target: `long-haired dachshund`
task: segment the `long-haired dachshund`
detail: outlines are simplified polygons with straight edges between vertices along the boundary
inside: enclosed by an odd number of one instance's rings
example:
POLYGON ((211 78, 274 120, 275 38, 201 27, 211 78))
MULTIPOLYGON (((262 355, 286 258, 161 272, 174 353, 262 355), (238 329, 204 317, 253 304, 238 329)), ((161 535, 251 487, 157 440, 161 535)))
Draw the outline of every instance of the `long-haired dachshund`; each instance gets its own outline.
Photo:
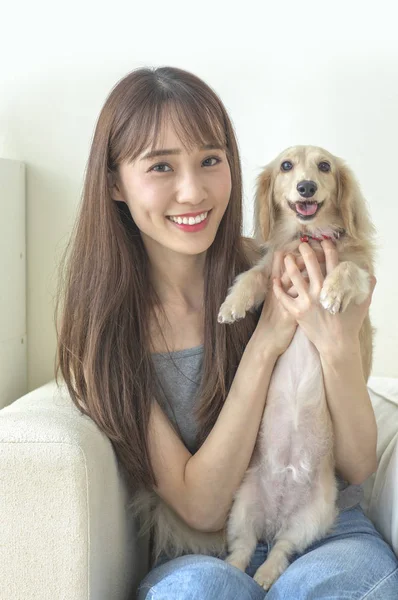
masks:
MULTIPOLYGON (((258 569, 254 579, 267 590, 289 564, 289 558, 326 534, 334 523, 337 513, 336 505, 337 487, 334 470, 332 426, 326 400, 319 354, 299 326, 290 345, 279 358, 270 381, 265 410, 251 461, 242 483, 237 491, 227 524, 228 562, 244 571, 248 564, 259 539, 274 543, 267 559, 258 569)), ((343 161, 321 148, 312 146, 295 146, 284 151, 261 172, 258 181, 255 209, 256 238, 263 245, 264 255, 252 269, 238 276, 219 312, 218 320, 222 323, 232 323, 263 302, 270 291, 270 277, 274 251, 279 250, 299 256, 298 246, 302 240, 316 246, 315 240, 330 238, 335 242, 340 262, 325 278, 319 300, 324 308, 334 314, 345 309, 350 302, 362 303, 370 292, 370 277, 373 273, 375 248, 372 239, 375 232, 363 197, 352 173, 343 161)), ((366 381, 370 373, 372 360, 372 328, 367 315, 360 333, 363 368, 366 381)))

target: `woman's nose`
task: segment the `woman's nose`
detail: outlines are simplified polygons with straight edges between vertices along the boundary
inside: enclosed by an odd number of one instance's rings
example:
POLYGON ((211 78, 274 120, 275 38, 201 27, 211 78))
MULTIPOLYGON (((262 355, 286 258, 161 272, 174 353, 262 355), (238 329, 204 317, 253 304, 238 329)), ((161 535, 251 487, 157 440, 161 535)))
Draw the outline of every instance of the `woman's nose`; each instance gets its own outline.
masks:
POLYGON ((205 199, 206 195, 205 191, 200 178, 194 174, 190 173, 191 174, 187 174, 181 179, 177 195, 177 201, 181 203, 193 204, 195 205, 201 203, 205 199))

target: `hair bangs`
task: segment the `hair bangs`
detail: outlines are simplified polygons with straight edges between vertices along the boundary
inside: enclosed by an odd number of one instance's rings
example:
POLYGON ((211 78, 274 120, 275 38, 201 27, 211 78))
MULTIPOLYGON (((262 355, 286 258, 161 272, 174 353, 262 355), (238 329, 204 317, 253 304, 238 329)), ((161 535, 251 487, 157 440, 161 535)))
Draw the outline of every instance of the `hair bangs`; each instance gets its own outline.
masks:
POLYGON ((163 127, 170 121, 185 149, 189 151, 196 147, 200 147, 210 144, 227 150, 226 132, 223 122, 223 117, 220 111, 214 112, 210 112, 207 105, 198 101, 194 98, 185 99, 184 97, 176 101, 170 102, 163 107, 162 123, 163 127))
POLYGON ((183 146, 187 151, 191 151, 194 147, 200 147, 210 144, 228 151, 227 146, 227 138, 223 120, 223 113, 219 110, 210 112, 207 106, 191 96, 187 98, 174 98, 156 102, 154 98, 147 102, 140 112, 130 119, 120 138, 120 153, 116 152, 115 163, 118 164, 125 161, 129 163, 133 162, 146 150, 153 150, 162 146, 166 128, 170 123, 174 129, 183 146))

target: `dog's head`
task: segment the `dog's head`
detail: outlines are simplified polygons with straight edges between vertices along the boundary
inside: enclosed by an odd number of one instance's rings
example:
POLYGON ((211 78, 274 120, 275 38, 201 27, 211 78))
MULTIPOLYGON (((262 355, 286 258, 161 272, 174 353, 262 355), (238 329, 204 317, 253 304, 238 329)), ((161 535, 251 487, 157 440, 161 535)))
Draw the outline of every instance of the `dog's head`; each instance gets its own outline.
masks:
POLYGON ((351 237, 356 238, 361 234, 361 226, 366 227, 366 215, 361 216, 361 212, 367 212, 357 183, 352 173, 342 160, 321 148, 313 146, 293 146, 283 152, 263 170, 258 179, 255 212, 255 226, 257 238, 267 241, 277 221, 283 221, 284 226, 292 231, 301 230, 305 224, 306 231, 325 230, 331 227, 343 227, 351 237))

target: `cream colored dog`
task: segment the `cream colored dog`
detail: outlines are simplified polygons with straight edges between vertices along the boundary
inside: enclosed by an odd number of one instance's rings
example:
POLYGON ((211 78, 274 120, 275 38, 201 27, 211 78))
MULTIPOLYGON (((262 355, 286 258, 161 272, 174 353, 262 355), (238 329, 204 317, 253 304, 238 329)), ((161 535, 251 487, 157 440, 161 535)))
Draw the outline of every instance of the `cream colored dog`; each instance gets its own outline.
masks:
MULTIPOLYGON (((337 490, 334 471, 332 426, 326 400, 319 354, 299 326, 290 345, 278 361, 270 382, 264 414, 252 459, 243 481, 236 494, 227 525, 228 562, 245 571, 258 541, 263 540, 274 543, 267 559, 258 569, 253 578, 267 590, 289 564, 289 558, 326 534, 332 526, 337 515, 336 502, 337 490)), ((258 264, 237 278, 219 312, 219 322, 231 323, 262 303, 270 288, 270 277, 274 251, 281 249, 299 257, 298 247, 302 239, 313 245, 327 236, 336 242, 340 263, 326 277, 320 295, 321 305, 333 314, 345 310, 349 302, 362 303, 370 292, 369 274, 373 274, 374 250, 372 239, 374 231, 363 197, 351 172, 341 160, 321 148, 310 146, 297 146, 286 149, 259 176, 256 200, 256 237, 263 246, 265 254, 258 264)), ((363 367, 366 381, 370 373, 372 358, 372 329, 368 315, 360 333, 363 367)))

